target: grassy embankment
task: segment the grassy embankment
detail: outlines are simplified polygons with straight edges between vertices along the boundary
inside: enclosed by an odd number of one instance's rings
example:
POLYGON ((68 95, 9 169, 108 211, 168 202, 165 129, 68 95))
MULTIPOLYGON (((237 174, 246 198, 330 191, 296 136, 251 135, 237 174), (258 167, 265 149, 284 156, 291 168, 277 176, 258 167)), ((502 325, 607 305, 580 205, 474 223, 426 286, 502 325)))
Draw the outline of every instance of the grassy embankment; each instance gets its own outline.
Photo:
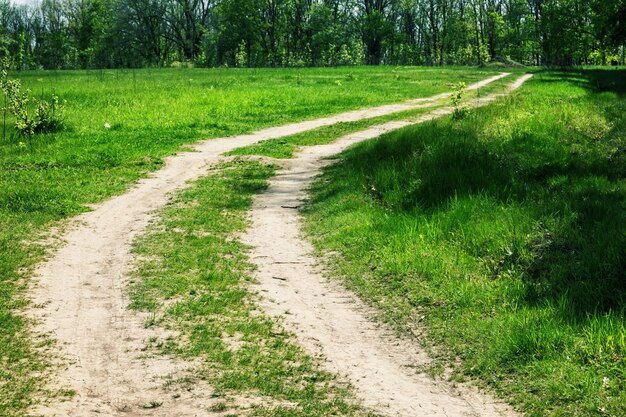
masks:
POLYGON ((181 145, 203 138, 229 135, 366 106, 431 95, 446 91, 448 83, 464 80, 469 83, 490 76, 493 72, 468 69, 372 68, 343 68, 335 69, 261 70, 166 70, 31 72, 16 74, 37 95, 57 94, 68 101, 66 131, 35 138, 33 148, 18 146, 19 139, 12 135, 11 118, 7 119, 8 135, 0 137, 0 415, 19 416, 40 388, 45 362, 34 353, 23 320, 14 312, 25 306, 23 290, 33 265, 43 257, 44 247, 33 243, 54 223, 86 210, 85 204, 97 202, 121 192, 131 183, 161 165, 161 158, 179 150, 181 145))
POLYGON ((306 213, 306 227, 320 250, 340 253, 328 263, 354 291, 380 308, 384 318, 405 330, 424 331, 435 355, 445 364, 460 359, 455 378, 475 377, 497 390, 530 416, 626 416, 626 72, 609 70, 562 73, 540 72, 521 91, 486 108, 472 111, 463 121, 446 118, 398 131, 347 150, 313 187, 312 199, 306 213))

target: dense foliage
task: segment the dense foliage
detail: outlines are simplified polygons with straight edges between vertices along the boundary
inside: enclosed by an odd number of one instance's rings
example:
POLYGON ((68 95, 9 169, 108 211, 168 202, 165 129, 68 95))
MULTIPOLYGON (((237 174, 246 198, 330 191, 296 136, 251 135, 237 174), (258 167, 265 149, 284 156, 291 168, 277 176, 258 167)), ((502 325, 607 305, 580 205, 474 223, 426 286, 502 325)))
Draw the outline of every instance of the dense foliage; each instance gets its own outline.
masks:
POLYGON ((10 55, 16 68, 90 68, 180 65, 215 66, 305 66, 367 64, 410 64, 414 65, 481 64, 492 59, 511 60, 526 64, 568 66, 580 64, 624 64, 624 44, 626 40, 626 1, 582 0, 40 0, 35 0, 29 5, 15 5, 9 0, 0 0, 0 55, 10 55))

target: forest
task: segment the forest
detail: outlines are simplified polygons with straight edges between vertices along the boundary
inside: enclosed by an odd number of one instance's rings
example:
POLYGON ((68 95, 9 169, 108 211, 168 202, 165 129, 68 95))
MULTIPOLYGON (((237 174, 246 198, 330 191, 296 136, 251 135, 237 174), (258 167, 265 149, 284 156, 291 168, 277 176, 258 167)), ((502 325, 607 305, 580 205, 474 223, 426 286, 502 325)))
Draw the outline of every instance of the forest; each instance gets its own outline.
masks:
POLYGON ((624 65, 626 37, 626 0, 44 0, 21 4, 0 0, 0 57, 10 57, 14 69, 87 69, 100 68, 175 67, 284 67, 362 65, 480 65, 494 61, 515 65, 538 65, 564 68, 582 65, 624 65))

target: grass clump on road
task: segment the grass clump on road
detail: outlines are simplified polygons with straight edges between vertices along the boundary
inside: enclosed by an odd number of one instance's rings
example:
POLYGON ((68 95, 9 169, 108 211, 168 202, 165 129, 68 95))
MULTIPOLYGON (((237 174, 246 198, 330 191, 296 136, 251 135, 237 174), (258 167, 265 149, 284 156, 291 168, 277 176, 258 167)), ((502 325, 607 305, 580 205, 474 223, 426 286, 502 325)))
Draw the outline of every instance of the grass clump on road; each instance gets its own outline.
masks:
POLYGON ((461 358, 457 377, 477 377, 507 397, 530 416, 623 416, 626 412, 626 263, 626 117, 626 73, 616 70, 538 73, 520 92, 482 109, 473 110, 459 121, 449 117, 395 132, 346 151, 313 187, 313 194, 306 216, 308 229, 319 249, 341 254, 330 263, 360 295, 381 307, 386 318, 407 330, 424 327, 436 353, 445 361, 461 358))
POLYGON ((15 312, 26 305, 22 295, 32 267, 43 258, 44 250, 31 243, 59 221, 87 210, 86 204, 99 202, 122 192, 135 181, 162 166, 162 158, 181 149, 181 145, 205 138, 230 135, 368 106, 427 96, 446 91, 446 84, 461 79, 470 84, 495 73, 465 68, 440 69, 364 67, 360 68, 286 69, 169 69, 70 71, 28 71, 8 75, 21 78, 23 89, 29 88, 37 97, 59 96, 67 101, 63 131, 33 137, 33 146, 20 146, 21 139, 13 129, 14 120, 8 115, 5 126, 0 126, 0 279, 0 415, 22 415, 40 386, 42 364, 31 350, 33 343, 27 335, 25 323, 15 312))
MULTIPOLYGON (((253 195, 266 187, 266 180, 274 173, 274 167, 260 162, 235 159, 220 166, 217 173, 199 181, 190 189, 183 192, 164 210, 162 218, 136 245, 136 254, 146 258, 139 266, 131 292, 133 308, 150 312, 150 324, 164 326, 180 332, 181 338, 160 343, 161 351, 202 359, 202 365, 199 376, 206 379, 219 395, 225 398, 244 398, 253 405, 251 412, 258 416, 364 416, 370 414, 356 406, 349 390, 334 380, 334 376, 319 369, 316 362, 305 354, 281 328, 279 324, 264 316, 255 306, 255 299, 250 294, 248 273, 251 266, 246 257, 246 247, 232 236, 245 230, 247 213, 253 195)), ((225 403, 221 407, 237 413, 237 403, 225 403)))

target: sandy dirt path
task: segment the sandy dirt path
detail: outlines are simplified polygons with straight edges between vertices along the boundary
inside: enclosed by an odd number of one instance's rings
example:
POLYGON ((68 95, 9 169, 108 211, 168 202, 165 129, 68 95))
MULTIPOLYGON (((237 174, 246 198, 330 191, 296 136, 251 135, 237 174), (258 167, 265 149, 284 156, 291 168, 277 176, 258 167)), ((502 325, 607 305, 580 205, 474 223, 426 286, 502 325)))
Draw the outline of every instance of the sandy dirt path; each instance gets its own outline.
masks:
MULTIPOLYGON (((32 299, 35 306, 31 313, 36 322, 35 333, 49 335, 59 343, 54 348, 62 359, 56 387, 74 390, 77 394, 67 402, 55 402, 38 407, 32 414, 47 416, 195 416, 208 415, 210 388, 198 385, 196 390, 163 391, 165 379, 185 376, 190 365, 167 357, 146 358, 143 349, 147 339, 157 335, 142 324, 147 317, 129 311, 125 291, 128 271, 132 268, 131 245, 134 238, 145 230, 155 210, 164 206, 173 192, 186 187, 189 182, 207 174, 209 165, 216 162, 222 153, 266 139, 277 138, 340 122, 352 121, 389 114, 427 105, 448 95, 442 94, 437 96, 404 103, 354 111, 315 120, 262 130, 252 134, 204 141, 192 147, 195 152, 185 152, 166 159, 164 168, 136 184, 126 193, 100 204, 91 212, 78 216, 69 231, 62 237, 63 243, 50 259, 40 265, 33 280, 32 299)), ((509 74, 503 73, 475 84, 468 89, 477 89, 509 74)))
MULTIPOLYGON (((271 180, 268 190, 256 197, 252 211, 252 225, 242 239, 254 248, 250 257, 257 266, 256 276, 266 311, 284 321, 285 325, 297 335, 299 341, 313 356, 322 356, 329 371, 343 375, 355 386, 364 403, 384 415, 409 417, 418 416, 458 417, 463 416, 516 416, 510 408, 471 388, 459 387, 453 389, 450 385, 411 371, 411 366, 428 364, 428 356, 412 343, 400 340, 387 329, 376 325, 368 319, 367 309, 348 291, 324 279, 316 265, 311 245, 301 237, 298 209, 306 198, 306 190, 326 163, 324 158, 337 154, 352 145, 411 124, 423 122, 454 110, 448 108, 437 110, 413 123, 391 122, 343 137, 331 144, 304 148, 271 180)), ((510 86, 511 90, 519 88, 530 76, 523 76, 510 86)), ((498 96, 490 96, 474 104, 481 106, 492 101, 498 96)))

